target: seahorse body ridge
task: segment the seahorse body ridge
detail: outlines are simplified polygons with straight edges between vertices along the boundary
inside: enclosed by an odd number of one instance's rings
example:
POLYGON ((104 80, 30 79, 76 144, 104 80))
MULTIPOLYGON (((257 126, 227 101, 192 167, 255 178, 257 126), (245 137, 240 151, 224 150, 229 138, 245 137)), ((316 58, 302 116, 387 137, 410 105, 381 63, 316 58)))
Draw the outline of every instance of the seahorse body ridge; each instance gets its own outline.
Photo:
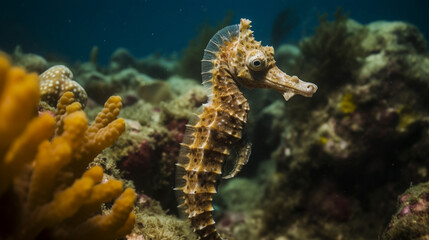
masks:
POLYGON ((250 154, 250 144, 246 143, 241 139, 243 127, 247 120, 247 114, 250 109, 247 100, 240 90, 239 86, 250 88, 269 88, 279 91, 287 101, 295 94, 311 97, 317 89, 316 85, 302 81, 297 76, 289 76, 276 67, 274 57, 274 48, 267 46, 263 47, 260 42, 254 40, 253 33, 250 29, 250 21, 246 19, 241 19, 240 25, 234 25, 223 28, 212 37, 204 51, 202 62, 202 76, 203 84, 209 88, 211 92, 208 102, 203 105, 202 112, 189 121, 181 149, 176 172, 176 189, 180 205, 195 231, 204 240, 221 240, 222 238, 216 231, 212 204, 213 196, 216 192, 216 185, 222 173, 222 166, 230 155, 233 148, 238 150, 236 163, 231 172, 223 178, 233 178, 247 161, 250 154))

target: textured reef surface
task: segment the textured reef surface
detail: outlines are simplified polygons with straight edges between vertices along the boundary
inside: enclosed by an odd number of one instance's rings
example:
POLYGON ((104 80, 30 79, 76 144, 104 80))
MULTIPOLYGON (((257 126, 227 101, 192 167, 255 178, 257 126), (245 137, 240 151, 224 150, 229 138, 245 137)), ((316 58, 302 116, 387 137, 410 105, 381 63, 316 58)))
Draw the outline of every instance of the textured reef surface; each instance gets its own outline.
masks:
MULTIPOLYGON (((279 68, 306 81, 316 83, 319 88, 313 98, 294 98, 287 102, 280 96, 264 90, 245 92, 251 108, 245 138, 253 144, 249 163, 236 178, 220 182, 214 201, 216 229, 222 234, 236 240, 361 239, 427 239, 429 235, 429 109, 429 56, 425 39, 416 27, 408 23, 379 21, 363 25, 338 12, 332 22, 323 17, 313 35, 303 39, 296 45, 284 44, 276 48, 276 63, 279 68)), ((4 220, 0 228, 0 239, 184 239, 199 239, 187 221, 179 218, 174 190, 175 169, 188 120, 208 99, 207 91, 195 77, 200 74, 200 65, 191 64, 195 58, 165 57, 154 55, 138 59, 122 47, 112 55, 108 66, 101 66, 97 59, 99 49, 95 46, 89 54, 89 62, 73 64, 47 60, 42 56, 26 53, 18 46, 8 59, 0 57, 0 135, 0 214, 4 220), (31 74, 10 65, 19 66, 31 74)), ((208 42, 201 35, 202 47, 208 42)))

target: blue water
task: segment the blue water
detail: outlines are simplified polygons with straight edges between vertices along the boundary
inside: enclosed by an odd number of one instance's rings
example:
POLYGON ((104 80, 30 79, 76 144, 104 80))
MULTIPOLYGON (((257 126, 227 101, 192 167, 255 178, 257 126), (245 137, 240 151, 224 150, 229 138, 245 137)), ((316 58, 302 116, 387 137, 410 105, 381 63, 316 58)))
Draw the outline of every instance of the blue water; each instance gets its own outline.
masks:
POLYGON ((293 6, 300 18, 300 23, 290 37, 288 41, 297 41, 304 35, 310 35, 312 30, 317 24, 317 14, 327 12, 332 15, 339 5, 346 12, 350 12, 350 17, 362 23, 366 23, 377 20, 398 20, 410 22, 417 26, 427 38, 429 34, 428 15, 429 1, 418 0, 400 1, 391 1, 385 0, 376 2, 372 0, 352 1, 291 1, 281 0, 271 1, 267 0, 227 1, 204 1, 192 0, 180 1, 172 0, 168 1, 148 0, 120 1, 116 0, 94 1, 50 1, 19 0, 2 3, 0 10, 0 27, 2 31, 0 39, 0 49, 11 53, 17 44, 22 46, 25 52, 33 52, 45 56, 56 56, 67 61, 87 61, 90 49, 97 44, 100 50, 99 61, 106 63, 113 51, 119 47, 126 47, 134 56, 141 57, 156 52, 166 55, 180 51, 187 46, 188 41, 197 34, 197 28, 207 20, 213 24, 220 21, 229 10, 234 12, 233 23, 238 23, 241 17, 252 19, 256 38, 262 40, 263 44, 270 44, 270 37, 271 27, 275 17, 281 10, 288 6, 293 6))

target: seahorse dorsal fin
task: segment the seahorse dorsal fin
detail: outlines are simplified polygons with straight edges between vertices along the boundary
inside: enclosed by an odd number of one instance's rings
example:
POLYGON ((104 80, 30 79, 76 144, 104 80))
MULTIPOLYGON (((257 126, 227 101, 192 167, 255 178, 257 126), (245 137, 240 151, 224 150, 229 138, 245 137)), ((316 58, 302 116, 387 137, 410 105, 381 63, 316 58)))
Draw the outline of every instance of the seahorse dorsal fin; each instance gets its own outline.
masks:
POLYGON ((248 162, 251 152, 251 143, 243 142, 245 141, 240 141, 235 147, 236 152, 237 150, 237 156, 235 160, 233 169, 226 175, 221 177, 224 179, 229 179, 235 177, 240 171, 244 165, 248 162))

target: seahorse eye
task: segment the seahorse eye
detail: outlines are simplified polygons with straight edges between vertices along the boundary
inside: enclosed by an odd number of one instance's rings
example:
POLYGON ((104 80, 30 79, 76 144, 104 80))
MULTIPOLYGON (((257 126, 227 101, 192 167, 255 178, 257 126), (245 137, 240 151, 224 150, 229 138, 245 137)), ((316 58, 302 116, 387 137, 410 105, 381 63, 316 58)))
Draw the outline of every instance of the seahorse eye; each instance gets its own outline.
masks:
POLYGON ((266 65, 265 55, 260 51, 257 51, 250 53, 247 59, 247 67, 254 71, 259 71, 264 69, 266 65))
POLYGON ((259 59, 255 59, 257 60, 254 60, 252 64, 253 64, 254 67, 260 67, 258 66, 262 63, 261 62, 259 59))

